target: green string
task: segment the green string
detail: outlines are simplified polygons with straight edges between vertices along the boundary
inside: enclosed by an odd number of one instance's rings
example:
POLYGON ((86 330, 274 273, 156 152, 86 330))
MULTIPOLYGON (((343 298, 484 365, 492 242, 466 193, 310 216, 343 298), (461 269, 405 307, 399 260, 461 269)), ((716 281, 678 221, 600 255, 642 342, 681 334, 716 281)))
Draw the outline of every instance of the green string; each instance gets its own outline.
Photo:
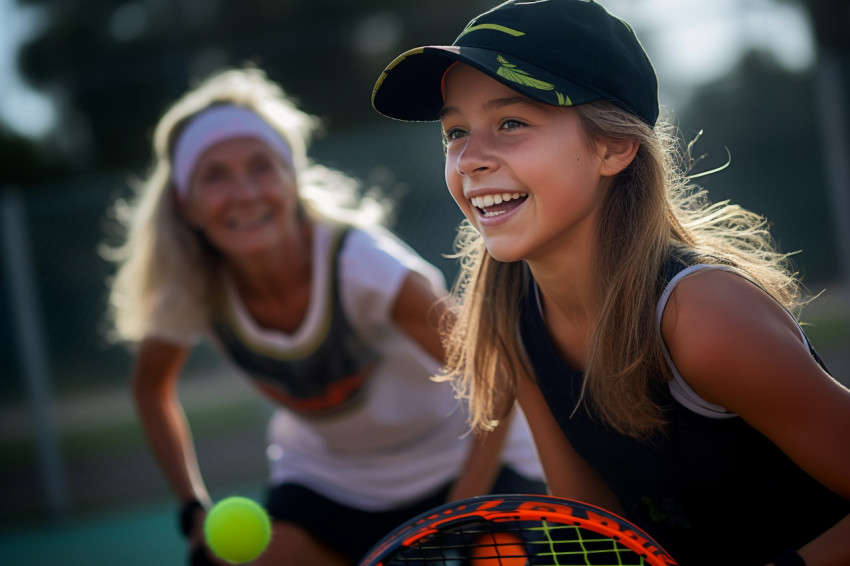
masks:
POLYGON ((644 558, 621 546, 618 542, 605 537, 594 539, 585 539, 581 528, 575 526, 551 525, 543 519, 541 526, 528 529, 542 532, 544 541, 532 541, 526 544, 543 545, 549 549, 531 553, 535 558, 548 557, 554 561, 550 564, 538 564, 535 560, 535 566, 563 566, 574 565, 576 562, 562 563, 558 557, 579 556, 583 559, 585 566, 645 566, 644 558), (613 553, 617 559, 616 564, 604 565, 591 562, 591 555, 595 553, 613 553), (611 549, 590 550, 585 543, 597 542, 611 542, 611 549), (574 551, 558 550, 557 545, 564 543, 577 543, 582 550, 574 551), (623 553, 624 549, 628 557, 635 557, 640 560, 636 563, 623 563, 623 553), (570 531, 565 539, 558 536, 565 529, 570 531))

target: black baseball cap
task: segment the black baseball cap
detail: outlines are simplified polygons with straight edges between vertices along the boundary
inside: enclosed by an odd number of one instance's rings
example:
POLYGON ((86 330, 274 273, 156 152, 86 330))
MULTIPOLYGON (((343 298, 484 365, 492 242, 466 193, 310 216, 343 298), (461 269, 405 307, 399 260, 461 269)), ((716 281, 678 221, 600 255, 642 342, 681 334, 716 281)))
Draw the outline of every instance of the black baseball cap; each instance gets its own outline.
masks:
POLYGON ((653 66, 630 25, 617 17, 594 0, 509 0, 478 16, 469 23, 451 46, 425 46, 409 50, 399 56, 386 67, 373 89, 372 104, 377 111, 388 117, 406 121, 436 121, 443 105, 442 79, 447 69, 455 62, 464 62, 534 100, 553 105, 572 106, 599 100, 611 101, 654 127, 659 114, 657 78, 653 66))

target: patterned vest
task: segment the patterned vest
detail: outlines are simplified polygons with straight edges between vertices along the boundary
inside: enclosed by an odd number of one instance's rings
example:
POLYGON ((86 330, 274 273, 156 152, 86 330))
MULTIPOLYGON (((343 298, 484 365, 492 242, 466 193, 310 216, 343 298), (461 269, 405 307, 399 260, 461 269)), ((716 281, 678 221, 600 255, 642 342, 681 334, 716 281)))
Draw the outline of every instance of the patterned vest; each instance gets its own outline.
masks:
POLYGON ((276 398, 293 411, 312 416, 321 416, 341 410, 354 404, 366 386, 377 355, 355 332, 346 318, 340 299, 338 273, 338 255, 349 230, 341 230, 335 234, 328 258, 329 275, 327 289, 319 290, 327 307, 318 330, 307 344, 293 348, 273 348, 253 342, 240 328, 235 314, 225 298, 213 312, 211 326, 216 337, 231 359, 253 379, 276 388, 276 398))

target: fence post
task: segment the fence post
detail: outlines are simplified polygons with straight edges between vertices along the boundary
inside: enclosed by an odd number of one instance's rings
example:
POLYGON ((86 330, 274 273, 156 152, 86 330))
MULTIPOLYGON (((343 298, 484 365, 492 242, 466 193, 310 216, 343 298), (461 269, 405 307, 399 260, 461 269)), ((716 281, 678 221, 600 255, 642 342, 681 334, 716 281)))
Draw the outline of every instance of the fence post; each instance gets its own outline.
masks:
POLYGON ((26 214, 23 200, 17 188, 7 187, 0 195, 0 226, 2 230, 1 243, 5 260, 4 272, 8 275, 9 298, 18 352, 33 412, 39 461, 47 507, 53 519, 62 519, 67 515, 69 503, 63 459, 59 447, 52 408, 48 356, 40 309, 36 293, 36 280, 26 226, 26 214))

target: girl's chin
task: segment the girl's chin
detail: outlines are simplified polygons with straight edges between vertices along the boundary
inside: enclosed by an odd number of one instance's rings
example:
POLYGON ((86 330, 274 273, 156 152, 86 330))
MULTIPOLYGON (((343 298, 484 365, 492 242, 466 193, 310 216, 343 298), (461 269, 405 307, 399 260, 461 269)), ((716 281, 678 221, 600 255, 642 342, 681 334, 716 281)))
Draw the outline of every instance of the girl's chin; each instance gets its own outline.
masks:
POLYGON ((524 259, 518 248, 514 245, 510 245, 510 243, 502 241, 498 238, 488 239, 485 236, 484 241, 489 255, 498 261, 505 263, 515 262, 524 259))

